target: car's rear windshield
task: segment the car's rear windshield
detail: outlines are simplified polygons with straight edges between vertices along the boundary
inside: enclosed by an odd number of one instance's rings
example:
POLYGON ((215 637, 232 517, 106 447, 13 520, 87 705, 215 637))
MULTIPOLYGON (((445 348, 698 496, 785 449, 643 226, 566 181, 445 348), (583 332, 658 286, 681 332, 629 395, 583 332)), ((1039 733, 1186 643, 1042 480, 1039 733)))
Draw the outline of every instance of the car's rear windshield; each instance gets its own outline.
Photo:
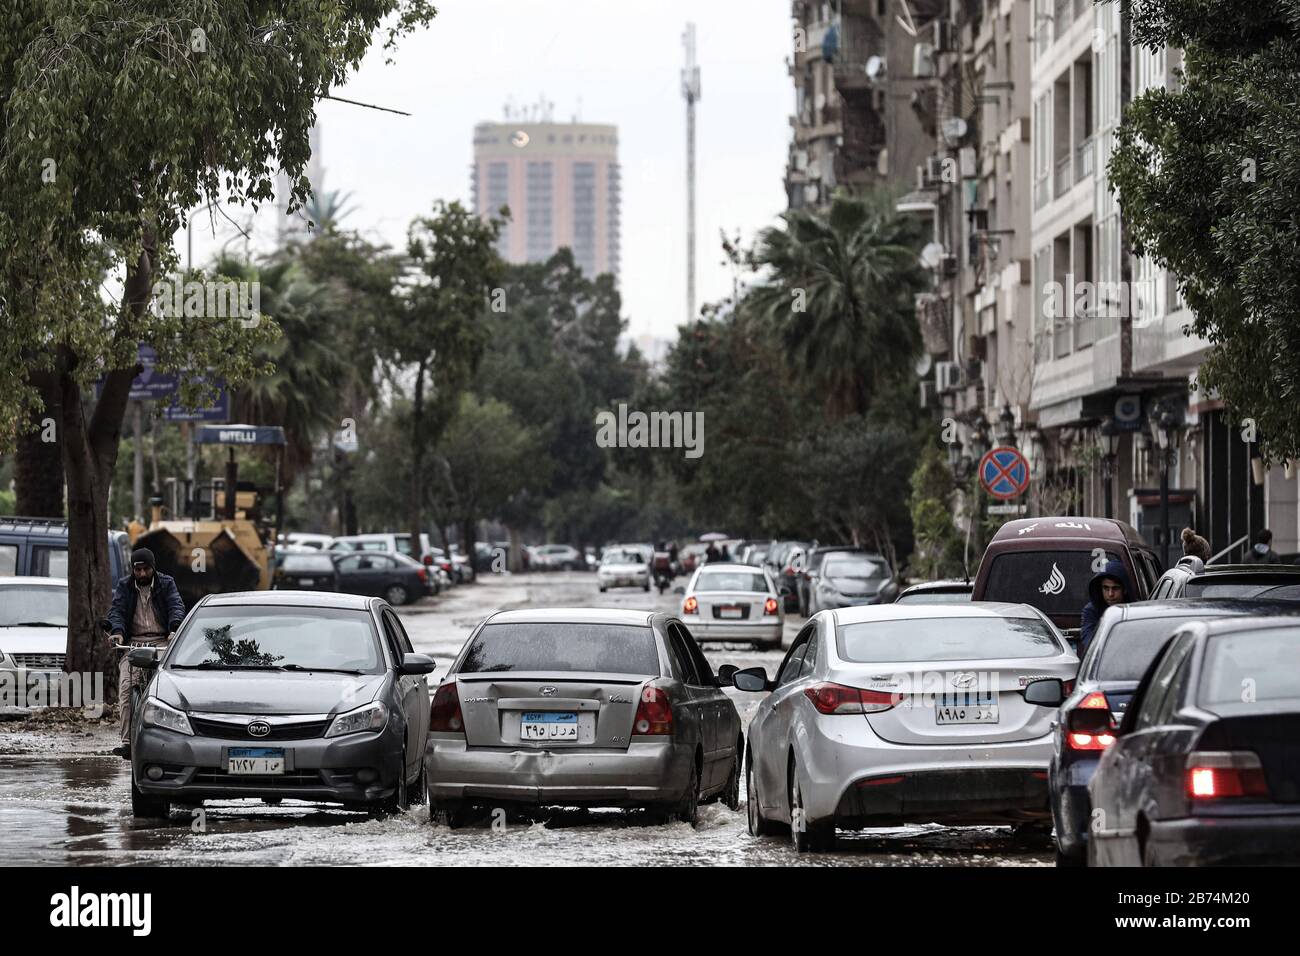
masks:
POLYGON ((321 554, 287 554, 283 560, 282 569, 286 572, 316 572, 327 574, 334 572, 334 564, 330 556, 321 554))
POLYGON ((1170 616, 1118 622, 1108 631, 1095 659, 1089 666, 1089 679, 1101 681, 1139 681, 1164 643, 1181 626, 1191 621, 1205 619, 1208 615, 1199 616, 1170 616))
POLYGON ((1284 627, 1259 631, 1210 636, 1203 665, 1199 701, 1204 705, 1255 702, 1300 698, 1300 627, 1284 627))
POLYGON ((178 637, 178 644, 168 663, 172 667, 182 667, 346 670, 367 673, 379 673, 385 665, 368 612, 362 609, 274 606, 215 606, 199 607, 178 637))
MULTIPOLYGON (((58 586, 12 584, 0 586, 0 628, 25 625, 63 627, 68 627, 68 590, 58 586)), ((0 634, 0 654, 4 648, 4 637, 0 634)))
MULTIPOLYGON (((1099 548, 1096 554, 1091 550, 1006 551, 995 556, 986 580, 982 601, 989 601, 1028 604, 1048 614, 1078 614, 1089 600, 1088 583, 1095 573, 1094 566, 1099 567, 1103 564, 1099 548)), ((1105 561, 1115 559, 1118 555, 1106 551, 1105 561)), ((1138 595, 1129 595, 1130 600, 1135 600, 1138 595)))
POLYGON ((602 559, 603 563, 614 564, 642 564, 646 563, 645 557, 639 552, 633 551, 620 550, 606 553, 602 559))
POLYGON ((696 582, 695 592, 730 592, 734 591, 764 593, 768 590, 766 579, 761 573, 742 571, 705 571, 700 574, 696 582))
POLYGON ((827 556, 822 567, 823 576, 829 578, 848 578, 869 579, 881 576, 883 572, 883 564, 861 557, 847 557, 832 554, 827 556))
POLYGON ((914 619, 877 621, 842 625, 837 629, 837 646, 841 658, 848 662, 865 663, 942 661, 1048 657, 1062 653, 1063 648, 1047 625, 1037 618, 967 617, 926 617, 914 619))
POLYGON ((1293 601, 1300 601, 1300 581, 1285 582, 1261 580, 1252 581, 1246 578, 1241 578, 1234 580, 1216 580, 1213 576, 1199 579, 1193 578, 1187 582, 1184 596, 1191 598, 1203 597, 1210 598, 1260 598, 1293 601))
POLYGON ((485 625, 475 636, 458 670, 462 673, 510 671, 595 672, 655 676, 661 672, 654 633, 649 626, 590 623, 549 623, 506 623, 485 625))

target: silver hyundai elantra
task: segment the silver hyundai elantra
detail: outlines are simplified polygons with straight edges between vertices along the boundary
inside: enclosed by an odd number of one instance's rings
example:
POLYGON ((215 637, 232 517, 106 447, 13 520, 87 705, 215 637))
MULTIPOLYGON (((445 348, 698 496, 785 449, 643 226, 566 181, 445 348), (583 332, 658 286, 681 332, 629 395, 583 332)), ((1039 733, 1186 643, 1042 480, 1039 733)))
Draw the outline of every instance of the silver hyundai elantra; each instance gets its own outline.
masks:
POLYGON ((1052 748, 1051 725, 1056 709, 1027 701, 1024 688, 1036 681, 1073 682, 1079 661, 1047 617, 1027 605, 975 603, 964 605, 879 605, 824 611, 812 617, 794 641, 773 682, 759 666, 730 676, 738 690, 767 693, 749 725, 746 750, 749 829, 757 837, 789 829, 797 850, 825 849, 833 845, 836 828, 854 829, 924 822, 951 824, 1049 824, 1047 770, 1052 748))

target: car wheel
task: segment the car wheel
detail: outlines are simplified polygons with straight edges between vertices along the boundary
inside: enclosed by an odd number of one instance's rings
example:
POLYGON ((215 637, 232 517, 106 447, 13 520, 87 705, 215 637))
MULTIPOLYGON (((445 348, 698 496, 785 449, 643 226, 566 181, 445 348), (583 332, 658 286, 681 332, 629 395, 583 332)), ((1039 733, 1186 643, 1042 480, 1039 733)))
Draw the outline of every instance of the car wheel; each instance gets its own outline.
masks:
POLYGON ((460 829, 466 826, 471 822, 473 814, 471 806, 460 802, 443 802, 435 803, 430 800, 430 812, 429 816, 430 824, 434 826, 443 825, 453 830, 460 829))
POLYGON ((171 808, 170 802, 165 798, 152 797, 144 794, 136 787, 133 775, 131 787, 131 803, 133 816, 138 819, 160 819, 165 820, 169 817, 171 808))
POLYGON ((793 848, 799 853, 820 852, 834 848, 835 834, 833 821, 819 821, 815 823, 808 821, 804 815, 803 799, 796 766, 792 762, 790 776, 791 834, 793 848))
POLYGON ((690 767, 690 774, 687 789, 675 812, 676 819, 695 827, 698 821, 699 789, 700 776, 696 761, 692 759, 690 767))
POLYGON ((650 590, 650 584, 647 582, 644 586, 643 590, 648 593, 650 590))
POLYGON ((409 785, 406 778, 407 754, 406 748, 404 746, 401 757, 401 762, 398 769, 397 781, 393 794, 381 802, 378 808, 380 813, 385 814, 405 813, 411 807, 411 794, 409 785))
POLYGON ((388 587, 384 593, 385 598, 391 605, 396 606, 404 605, 408 602, 409 594, 407 590, 403 585, 396 584, 388 587))
POLYGON ((606 593, 607 589, 606 587, 602 586, 599 589, 600 593, 606 593))
POLYGON ((767 837, 777 835, 780 831, 779 825, 763 817, 760 808, 760 802, 757 795, 757 788, 753 765, 752 752, 746 762, 747 766, 746 777, 746 797, 748 830, 751 836, 758 837, 767 837))
POLYGON ((721 796, 722 801, 729 810, 735 812, 740 809, 740 777, 742 772, 743 754, 743 744, 738 742, 733 764, 725 787, 721 796))

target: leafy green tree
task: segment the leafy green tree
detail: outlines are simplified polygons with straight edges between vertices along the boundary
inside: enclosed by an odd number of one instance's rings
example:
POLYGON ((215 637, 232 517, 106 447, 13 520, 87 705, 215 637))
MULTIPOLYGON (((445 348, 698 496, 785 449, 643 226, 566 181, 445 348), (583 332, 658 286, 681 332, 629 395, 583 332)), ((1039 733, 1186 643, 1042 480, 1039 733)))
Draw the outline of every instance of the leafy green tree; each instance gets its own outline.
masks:
POLYGON ((862 197, 836 196, 828 210, 800 209, 783 214, 784 227, 765 230, 751 256, 752 265, 769 271, 768 281, 751 290, 751 302, 772 329, 796 373, 807 378, 823 397, 827 414, 832 418, 866 412, 885 375, 894 369, 910 367, 921 342, 915 316, 914 295, 924 289, 924 274, 917 257, 921 239, 917 220, 894 213, 890 195, 882 190, 862 197))
POLYGON ((293 183, 296 203, 306 198, 305 167, 316 100, 345 81, 368 51, 374 34, 387 19, 387 45, 435 14, 427 0, 347 0, 323 5, 313 0, 102 0, 89 6, 64 0, 10 0, 0 32, 0 244, 6 255, 0 274, 0 418, 16 422, 40 397, 30 378, 34 371, 54 374, 62 403, 59 436, 66 476, 69 519, 69 670, 111 669, 114 661, 92 622, 108 605, 107 498, 139 342, 153 345, 165 370, 210 369, 235 387, 258 372, 253 352, 276 333, 270 321, 254 326, 222 316, 159 315, 151 306, 154 285, 177 265, 171 239, 191 209, 222 195, 234 206, 272 201, 275 169, 283 169, 293 183), (117 300, 101 298, 97 289, 105 272, 122 280, 117 300), (103 382, 93 402, 84 394, 97 379, 103 382))
POLYGON ((1175 89, 1152 89, 1135 98, 1127 109, 1110 166, 1134 253, 1148 255, 1177 274, 1183 297, 1195 316, 1190 329, 1212 346, 1198 377, 1200 386, 1217 391, 1237 419, 1254 419, 1266 458, 1300 458, 1300 419, 1294 414, 1300 379, 1300 324, 1295 321, 1295 304, 1300 297, 1300 270, 1296 269, 1300 178, 1300 120, 1292 93, 1300 63, 1300 19, 1292 0, 1264 0, 1244 6, 1232 0, 1142 0, 1131 5, 1132 39, 1146 48, 1182 47, 1185 55, 1184 75, 1175 89))
POLYGON ((954 522, 953 511, 956 488, 951 471, 938 447, 928 443, 922 449, 910 479, 909 507, 915 545, 908 565, 913 574, 927 581, 961 574, 963 539, 954 522))

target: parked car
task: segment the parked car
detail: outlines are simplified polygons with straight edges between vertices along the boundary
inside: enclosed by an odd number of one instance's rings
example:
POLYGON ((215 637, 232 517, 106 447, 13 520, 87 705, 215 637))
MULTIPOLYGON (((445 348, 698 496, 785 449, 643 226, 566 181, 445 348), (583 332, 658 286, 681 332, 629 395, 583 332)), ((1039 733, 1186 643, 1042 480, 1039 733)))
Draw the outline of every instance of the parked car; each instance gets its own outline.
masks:
POLYGON ((1273 865, 1300 862, 1300 661, 1300 623, 1291 618, 1240 617, 1185 624, 1169 639, 1148 668, 1088 787, 1097 820, 1088 843, 1088 865, 1273 865))
POLYGON ((892 577, 888 562, 879 554, 851 551, 815 552, 806 573, 806 612, 811 616, 823 610, 879 603, 889 603, 882 592, 892 577))
POLYGON ((1114 740, 1114 728, 1120 724, 1142 677, 1161 648, 1174 632, 1189 622, 1250 614, 1261 615, 1300 614, 1300 604, 1272 601, 1242 601, 1231 599, 1187 599, 1168 601, 1148 601, 1115 606, 1106 610, 1082 661, 1072 693, 1068 693, 1053 724, 1053 752, 1049 769, 1049 788, 1053 814, 1058 866, 1081 865, 1086 861, 1088 833, 1092 807, 1087 789, 1101 756, 1114 740), (1109 722, 1099 718, 1109 714, 1109 722))
POLYGON ((575 548, 568 545, 550 544, 536 548, 534 554, 535 564, 533 570, 557 571, 558 570, 571 571, 584 569, 586 564, 584 556, 575 548))
MULTIPOLYGON (((39 681, 63 675, 67 644, 68 610, 68 594, 66 578, 28 576, 0 576, 0 671, 26 671, 28 681, 35 675, 39 681)), ((18 682, 15 676, 8 687, 17 688, 18 682)))
POLYGON ((277 543, 293 549, 308 549, 320 551, 326 549, 334 539, 333 536, 315 533, 289 532, 281 536, 277 543))
POLYGON ((731 564, 705 564, 695 571, 686 587, 682 608, 682 617, 698 641, 736 641, 753 643, 756 648, 780 649, 783 637, 784 615, 775 582, 767 571, 760 567, 731 564))
POLYGON ((267 591, 204 596, 194 607, 160 661, 150 647, 130 651, 131 664, 150 671, 131 728, 132 810, 136 817, 167 817, 172 805, 247 798, 295 799, 392 812, 423 801, 421 763, 430 712, 427 676, 436 666, 431 658, 415 653, 396 613, 381 599, 319 592, 267 591))
POLYGON ((343 557, 320 551, 306 550, 279 555, 278 566, 272 574, 272 589, 335 591, 339 589, 335 562, 343 557))
POLYGON ((972 586, 971 581, 951 579, 920 583, 908 587, 903 590, 894 603, 901 604, 958 604, 967 603, 971 600, 972 586))
POLYGON ((1197 557, 1185 557, 1162 575, 1152 592, 1153 599, 1159 600, 1173 598, 1256 598, 1300 601, 1300 566, 1280 564, 1204 565, 1197 557))
POLYGON ((794 578, 799 612, 801 616, 811 616, 810 608, 812 575, 820 563, 832 552, 843 553, 857 553, 861 550, 851 545, 839 545, 827 546, 817 545, 809 548, 797 556, 800 564, 794 578))
POLYGON ((1112 519, 1085 517, 1047 517, 1007 521, 994 535, 983 555, 972 589, 971 600, 1026 603, 1046 613, 1058 627, 1070 633, 1080 629, 1082 608, 1089 602, 1088 582, 1110 560, 1120 559, 1135 591, 1129 600, 1146 600, 1160 575, 1160 564, 1155 552, 1129 524, 1112 519))
POLYGON ((602 561, 597 573, 599 590, 604 594, 609 588, 628 587, 639 587, 648 592, 651 585, 651 573, 650 566, 641 550, 618 548, 610 548, 605 550, 602 561))
POLYGON ((699 802, 716 798, 738 810, 743 740, 739 715, 683 622, 664 614, 610 609, 526 609, 494 613, 475 629, 435 693, 425 763, 432 819, 459 826, 473 813, 475 804, 648 807, 694 824, 699 802))
POLYGON ((739 691, 766 692, 749 725, 746 763, 750 833, 763 837, 789 828, 796 851, 830 848, 837 830, 916 823, 1048 825, 1047 769, 1051 751, 1050 722, 1055 711, 1025 699, 1024 684, 1040 675, 1072 680, 1079 662, 1045 614, 1025 605, 900 606, 892 604, 823 611, 808 621, 791 646, 773 681, 760 666, 735 672, 728 677, 739 691))
POLYGON ((799 609, 798 589, 799 577, 806 564, 806 555, 812 544, 806 542, 789 541, 779 543, 773 554, 769 554, 769 562, 774 568, 774 576, 783 598, 783 609, 787 611, 799 609))
MULTIPOLYGON (((19 517, 0 517, 0 576, 24 576, 66 578, 68 573, 68 527, 66 521, 55 519, 19 517)), ((110 587, 123 577, 131 573, 130 552, 130 540, 125 532, 110 530, 108 534, 108 551, 110 587)))
POLYGON ((337 590, 347 593, 383 597, 390 605, 401 606, 413 602, 424 596, 439 593, 430 569, 406 555, 362 552, 335 556, 333 560, 337 576, 337 590))

